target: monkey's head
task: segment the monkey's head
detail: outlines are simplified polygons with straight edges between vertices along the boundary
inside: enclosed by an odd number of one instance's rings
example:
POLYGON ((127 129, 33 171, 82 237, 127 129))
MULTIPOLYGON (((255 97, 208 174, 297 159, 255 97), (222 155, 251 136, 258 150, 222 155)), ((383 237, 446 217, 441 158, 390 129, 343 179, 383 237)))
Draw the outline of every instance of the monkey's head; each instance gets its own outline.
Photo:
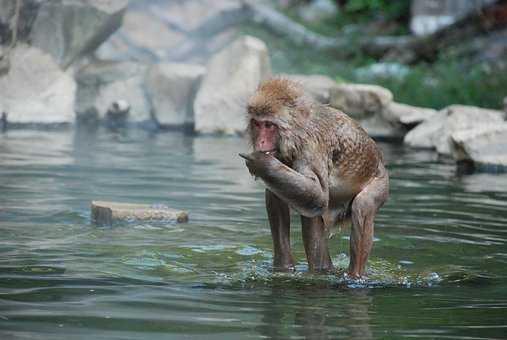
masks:
POLYGON ((277 158, 292 159, 294 154, 304 141, 304 133, 307 121, 311 113, 311 103, 305 95, 303 89, 298 83, 282 78, 275 78, 264 81, 260 84, 257 90, 249 100, 247 109, 248 125, 247 131, 248 131, 254 151, 259 151, 269 153, 273 153, 277 158))

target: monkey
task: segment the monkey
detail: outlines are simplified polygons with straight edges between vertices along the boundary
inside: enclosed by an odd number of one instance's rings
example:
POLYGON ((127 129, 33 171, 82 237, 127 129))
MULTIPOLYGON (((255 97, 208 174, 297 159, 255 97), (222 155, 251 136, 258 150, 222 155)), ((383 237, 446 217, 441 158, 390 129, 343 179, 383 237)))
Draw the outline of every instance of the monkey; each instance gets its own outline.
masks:
POLYGON ((374 219, 379 209, 386 201, 389 195, 389 178, 381 150, 357 122, 341 111, 319 103, 306 94, 300 84, 284 78, 275 77, 262 82, 248 101, 246 111, 248 119, 246 133, 254 150, 249 154, 240 153, 250 173, 263 181, 266 187, 265 202, 273 243, 273 268, 277 271, 292 271, 295 264, 290 245, 290 209, 296 211, 301 217, 303 243, 309 271, 317 273, 334 271, 328 248, 329 231, 333 226, 351 221, 350 258, 347 274, 354 279, 365 276, 365 266, 373 244, 374 219))

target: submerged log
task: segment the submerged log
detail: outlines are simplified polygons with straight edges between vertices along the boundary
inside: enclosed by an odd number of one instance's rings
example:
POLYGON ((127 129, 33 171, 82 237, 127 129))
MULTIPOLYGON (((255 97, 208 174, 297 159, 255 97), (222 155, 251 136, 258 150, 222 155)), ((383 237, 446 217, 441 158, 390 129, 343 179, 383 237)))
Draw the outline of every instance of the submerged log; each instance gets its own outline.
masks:
POLYGON ((179 210, 173 209, 161 204, 156 204, 152 205, 146 204, 120 203, 116 202, 98 201, 92 201, 91 206, 91 214, 92 222, 99 226, 112 226, 114 223, 143 221, 165 223, 183 223, 188 221, 188 212, 179 210))

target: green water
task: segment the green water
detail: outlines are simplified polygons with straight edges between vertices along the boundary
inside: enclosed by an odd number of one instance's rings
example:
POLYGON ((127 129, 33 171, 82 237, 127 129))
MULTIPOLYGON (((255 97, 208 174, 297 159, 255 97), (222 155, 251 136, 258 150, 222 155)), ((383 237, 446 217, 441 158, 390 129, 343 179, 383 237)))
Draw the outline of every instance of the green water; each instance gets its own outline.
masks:
MULTIPOLYGON (((293 218, 292 241, 298 264, 295 274, 273 274, 270 269, 271 241, 263 201, 263 186, 250 177, 237 153, 247 150, 246 142, 238 138, 190 137, 175 133, 152 134, 139 131, 117 133, 11 131, 0 135, 0 339, 217 339, 278 338, 309 339, 431 338, 468 339, 507 338, 507 175, 481 174, 457 177, 453 165, 439 162, 433 152, 411 150, 402 146, 382 145, 391 173, 391 198, 377 218, 374 248, 368 271, 369 279, 363 282, 346 281, 341 275, 315 276, 307 275, 298 217, 293 218), (159 203, 190 211, 190 223, 177 225, 131 224, 99 229, 90 223, 89 201, 97 199, 126 202, 159 203)), ((330 243, 333 260, 340 269, 347 265, 348 231, 341 231, 330 243)))

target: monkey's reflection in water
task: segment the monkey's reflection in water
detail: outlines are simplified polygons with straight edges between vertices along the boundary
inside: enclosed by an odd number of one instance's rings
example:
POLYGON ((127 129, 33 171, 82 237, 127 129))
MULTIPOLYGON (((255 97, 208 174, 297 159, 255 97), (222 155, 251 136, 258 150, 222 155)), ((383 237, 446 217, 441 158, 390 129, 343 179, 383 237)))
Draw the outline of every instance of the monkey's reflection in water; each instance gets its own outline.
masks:
POLYGON ((370 318, 369 311, 373 299, 369 294, 369 289, 350 289, 340 290, 327 287, 319 287, 313 286, 300 289, 273 288, 270 295, 266 297, 269 302, 263 313, 262 324, 257 330, 267 338, 277 339, 290 338, 319 339, 372 339, 373 337, 370 327, 370 318))

